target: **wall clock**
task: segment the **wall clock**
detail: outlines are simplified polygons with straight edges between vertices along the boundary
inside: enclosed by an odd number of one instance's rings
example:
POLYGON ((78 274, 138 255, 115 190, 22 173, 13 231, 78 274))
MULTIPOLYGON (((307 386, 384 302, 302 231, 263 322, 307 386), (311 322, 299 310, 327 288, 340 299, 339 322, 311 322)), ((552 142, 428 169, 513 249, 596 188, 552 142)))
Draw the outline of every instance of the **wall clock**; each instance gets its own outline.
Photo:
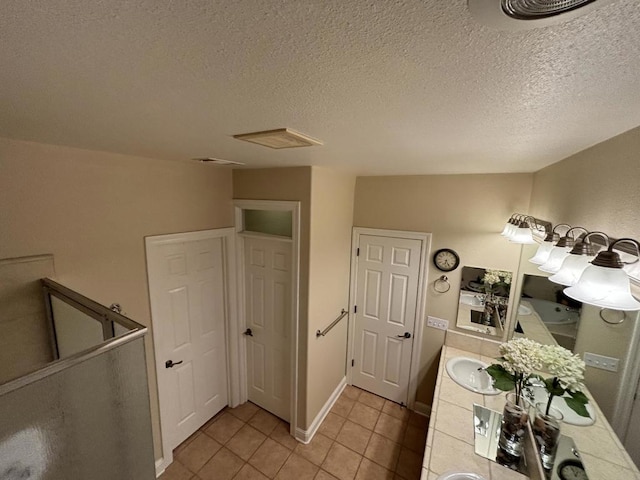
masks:
POLYGON ((436 251, 433 257, 433 262, 436 267, 437 268, 442 271, 449 272, 454 270, 458 267, 460 263, 460 259, 458 254, 453 250, 448 248, 444 248, 436 251))
POLYGON ((558 473, 561 479, 562 480, 588 480, 587 476, 582 463, 576 460, 566 460, 558 465, 558 473))

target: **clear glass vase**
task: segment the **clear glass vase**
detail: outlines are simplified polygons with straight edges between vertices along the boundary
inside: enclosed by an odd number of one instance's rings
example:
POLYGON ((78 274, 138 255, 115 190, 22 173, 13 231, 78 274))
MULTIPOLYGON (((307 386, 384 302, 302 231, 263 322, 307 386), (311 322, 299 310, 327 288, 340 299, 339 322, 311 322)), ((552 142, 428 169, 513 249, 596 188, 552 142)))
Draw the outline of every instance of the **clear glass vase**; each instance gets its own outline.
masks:
POLYGON ((528 411, 524 404, 523 400, 514 393, 508 393, 506 396, 506 402, 503 411, 503 416, 499 440, 499 446, 502 453, 509 457, 517 458, 521 457, 523 450, 523 446, 526 433, 526 427, 529 416, 528 411))
POLYGON ((543 402, 535 405, 536 412, 532 427, 532 429, 542 464, 545 470, 549 470, 553 467, 555 456, 560 434, 560 428, 563 416, 561 412, 555 408, 551 408, 548 414, 546 413, 547 403, 543 402))

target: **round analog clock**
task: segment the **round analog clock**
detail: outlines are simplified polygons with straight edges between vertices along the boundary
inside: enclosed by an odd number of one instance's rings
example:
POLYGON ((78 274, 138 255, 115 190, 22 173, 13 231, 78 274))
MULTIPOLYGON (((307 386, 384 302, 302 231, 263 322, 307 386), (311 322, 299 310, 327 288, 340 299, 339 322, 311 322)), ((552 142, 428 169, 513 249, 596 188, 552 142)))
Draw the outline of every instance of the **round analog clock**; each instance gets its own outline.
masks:
POLYGON ((453 250, 448 248, 444 248, 436 251, 433 257, 434 264, 438 269, 442 271, 449 272, 454 270, 458 267, 460 263, 460 259, 458 254, 453 250))
POLYGON ((558 467, 557 472, 561 480, 588 480, 587 476, 582 463, 576 460, 568 460, 561 462, 558 467))

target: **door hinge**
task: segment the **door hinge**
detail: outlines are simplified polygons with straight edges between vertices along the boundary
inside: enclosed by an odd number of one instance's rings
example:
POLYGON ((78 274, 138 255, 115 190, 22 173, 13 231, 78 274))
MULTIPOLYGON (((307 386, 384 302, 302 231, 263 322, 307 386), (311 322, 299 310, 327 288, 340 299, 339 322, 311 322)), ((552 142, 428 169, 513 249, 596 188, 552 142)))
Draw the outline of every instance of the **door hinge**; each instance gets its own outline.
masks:
POLYGON ((352 367, 356 366, 355 365, 355 361, 356 360, 352 359, 351 364, 352 367))
POLYGON ((354 313, 357 313, 357 305, 354 305, 354 313))
POLYGON ((356 250, 356 256, 359 256, 360 254, 360 250, 359 246, 356 250))

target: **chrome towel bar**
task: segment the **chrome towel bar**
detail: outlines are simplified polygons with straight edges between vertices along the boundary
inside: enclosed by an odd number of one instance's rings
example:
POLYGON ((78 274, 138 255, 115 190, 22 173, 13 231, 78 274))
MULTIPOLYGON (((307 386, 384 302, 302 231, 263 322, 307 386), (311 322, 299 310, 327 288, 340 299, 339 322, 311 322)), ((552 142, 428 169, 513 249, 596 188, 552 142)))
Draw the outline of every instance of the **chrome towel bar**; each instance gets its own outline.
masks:
POLYGON ((316 335, 316 337, 325 336, 340 320, 348 314, 348 310, 342 309, 340 314, 331 324, 326 327, 323 331, 317 330, 316 335))

